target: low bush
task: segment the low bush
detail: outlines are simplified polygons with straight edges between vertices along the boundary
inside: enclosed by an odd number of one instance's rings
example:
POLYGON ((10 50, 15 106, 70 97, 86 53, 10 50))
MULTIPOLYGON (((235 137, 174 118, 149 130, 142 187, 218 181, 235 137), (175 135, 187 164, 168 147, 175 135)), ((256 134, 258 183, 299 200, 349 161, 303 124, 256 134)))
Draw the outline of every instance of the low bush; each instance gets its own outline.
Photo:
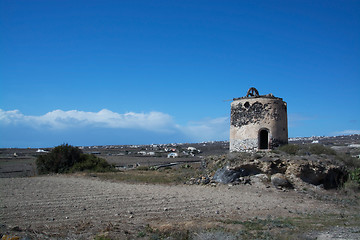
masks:
POLYGON ((332 149, 321 144, 308 144, 300 145, 292 144, 288 144, 279 147, 275 150, 284 152, 288 154, 295 155, 307 155, 312 154, 319 155, 323 154, 328 155, 337 155, 336 151, 332 149))
POLYGON ((309 152, 312 154, 321 155, 319 154, 332 155, 336 155, 336 151, 332 149, 321 144, 311 144, 309 148, 309 152))
POLYGON ((286 145, 280 146, 281 147, 277 148, 277 150, 293 155, 294 155, 299 151, 300 147, 299 145, 292 144, 288 144, 286 145))
POLYGON ((360 168, 355 168, 354 170, 349 173, 349 176, 350 180, 351 180, 359 184, 360 184, 360 168))
POLYGON ((349 169, 353 169, 352 170, 357 168, 360 169, 360 160, 347 154, 337 154, 337 159, 340 160, 345 163, 345 164, 349 169))
POLYGON ((155 170, 153 169, 151 169, 147 166, 139 166, 135 169, 141 171, 155 170))
POLYGON ((82 157, 82 161, 78 162, 73 165, 69 171, 71 172, 86 171, 101 172, 105 172, 114 170, 114 166, 110 165, 106 160, 89 154, 83 154, 82 157))
POLYGON ((105 160, 89 154, 85 154, 78 148, 67 144, 63 144, 52 149, 52 151, 44 155, 38 156, 36 160, 37 169, 39 174, 56 173, 62 173, 80 171, 88 170, 93 171, 99 171, 101 172, 113 170, 115 167, 109 164, 105 160))
POLYGON ((349 180, 348 181, 344 183, 342 190, 344 193, 348 194, 352 195, 350 194, 359 193, 360 191, 360 184, 355 181, 349 180))

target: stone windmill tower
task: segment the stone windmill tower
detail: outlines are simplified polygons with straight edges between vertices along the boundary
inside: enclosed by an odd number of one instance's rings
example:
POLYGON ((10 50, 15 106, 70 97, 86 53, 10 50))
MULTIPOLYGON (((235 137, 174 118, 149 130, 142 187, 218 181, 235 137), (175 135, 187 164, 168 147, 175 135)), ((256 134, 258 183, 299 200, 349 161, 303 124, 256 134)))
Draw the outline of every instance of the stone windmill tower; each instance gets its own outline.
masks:
POLYGON ((231 104, 231 114, 230 137, 230 152, 241 151, 268 149, 281 145, 288 144, 287 112, 287 104, 281 98, 275 97, 271 93, 266 95, 259 95, 257 88, 250 88, 245 96, 240 98, 234 98, 231 104))

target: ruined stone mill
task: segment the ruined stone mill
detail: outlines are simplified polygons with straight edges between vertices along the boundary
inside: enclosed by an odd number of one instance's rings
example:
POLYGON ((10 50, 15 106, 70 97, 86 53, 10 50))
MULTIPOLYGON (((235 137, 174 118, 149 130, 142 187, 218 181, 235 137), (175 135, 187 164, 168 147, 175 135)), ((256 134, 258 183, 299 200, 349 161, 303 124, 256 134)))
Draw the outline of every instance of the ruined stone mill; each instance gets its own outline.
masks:
POLYGON ((287 103, 282 100, 282 98, 276 97, 272 94, 260 95, 257 89, 252 87, 247 92, 246 96, 238 98, 234 98, 231 104, 230 146, 230 152, 243 151, 262 150, 271 149, 278 146, 283 145, 288 143, 287 110, 287 103))

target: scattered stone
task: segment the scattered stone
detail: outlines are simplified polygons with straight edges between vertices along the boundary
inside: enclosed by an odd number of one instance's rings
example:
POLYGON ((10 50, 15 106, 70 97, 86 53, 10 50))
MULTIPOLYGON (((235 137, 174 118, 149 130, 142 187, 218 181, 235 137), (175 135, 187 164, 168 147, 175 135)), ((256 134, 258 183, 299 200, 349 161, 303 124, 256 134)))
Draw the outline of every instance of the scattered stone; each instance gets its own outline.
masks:
POLYGON ((209 184, 211 181, 209 177, 207 176, 201 176, 197 178, 190 178, 187 182, 186 180, 185 184, 190 185, 201 185, 199 184, 204 185, 209 184))
POLYGON ((210 183, 210 178, 208 177, 202 177, 200 183, 202 184, 206 184, 210 183))
POLYGON ((21 232, 23 230, 18 226, 16 226, 10 229, 13 231, 21 232))
POLYGON ((265 174, 255 174, 257 175, 250 176, 250 180, 252 184, 263 184, 269 182, 270 182, 270 181, 269 177, 265 174))
POLYGON ((277 173, 271 176, 271 183, 277 188, 281 188, 279 189, 286 188, 293 188, 292 184, 291 184, 285 176, 285 175, 281 173, 277 173))
POLYGON ((217 170, 213 177, 213 180, 220 183, 227 184, 233 182, 237 179, 242 176, 243 172, 243 170, 241 169, 237 170, 231 169, 227 166, 217 170))

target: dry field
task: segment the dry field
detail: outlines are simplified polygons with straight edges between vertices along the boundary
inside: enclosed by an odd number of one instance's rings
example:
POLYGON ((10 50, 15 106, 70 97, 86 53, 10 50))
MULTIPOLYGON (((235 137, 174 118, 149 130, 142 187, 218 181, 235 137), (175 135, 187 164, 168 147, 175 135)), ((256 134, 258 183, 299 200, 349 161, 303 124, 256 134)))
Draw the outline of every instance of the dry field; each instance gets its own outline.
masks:
POLYGON ((0 219, 1 233, 13 236, 26 236, 30 239, 115 239, 154 238, 164 236, 181 237, 199 239, 205 239, 209 236, 220 238, 235 236, 251 240, 257 233, 260 237, 268 236, 276 238, 281 237, 314 239, 318 237, 352 239, 360 239, 359 207, 339 201, 320 200, 311 195, 294 191, 283 192, 276 189, 244 185, 229 186, 221 185, 216 187, 192 185, 169 185, 133 184, 100 180, 96 177, 80 175, 55 175, 49 176, 18 178, 0 178, 0 219), (284 236, 281 231, 286 231, 284 236))
MULTIPOLYGON (((180 167, 162 171, 129 171, 105 174, 72 174, 37 176, 35 169, 36 149, 0 149, 0 236, 17 237, 25 239, 190 239, 360 239, 360 198, 359 194, 347 195, 339 190, 306 189, 281 191, 271 186, 259 185, 194 185, 174 184, 172 180, 181 172, 182 179, 190 174, 196 174, 193 170, 180 167)), ((132 165, 137 163, 144 166, 173 162, 173 159, 151 157, 121 156, 113 149, 99 148, 100 156, 117 165, 132 165)), ((202 155, 223 154, 228 150, 222 142, 214 146, 201 144, 195 146, 202 150, 202 155)), ((359 144, 359 136, 355 139, 345 139, 344 146, 353 143, 359 144)), ((200 156, 193 158, 180 158, 176 160, 199 160, 200 156)), ((331 144, 341 144, 332 140, 331 144)))

